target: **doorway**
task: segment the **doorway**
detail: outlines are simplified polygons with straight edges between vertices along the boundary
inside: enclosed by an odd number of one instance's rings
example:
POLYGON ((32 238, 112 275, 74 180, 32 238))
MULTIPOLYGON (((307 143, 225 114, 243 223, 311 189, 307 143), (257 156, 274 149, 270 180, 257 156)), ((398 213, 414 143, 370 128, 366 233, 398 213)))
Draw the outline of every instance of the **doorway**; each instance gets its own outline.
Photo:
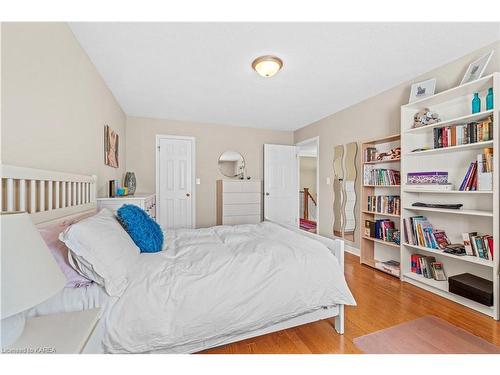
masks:
POLYGON ((190 137, 163 135, 156 135, 156 185, 157 219, 161 226, 168 229, 185 228, 194 228, 195 224, 195 137, 190 137))
POLYGON ((318 233, 319 221, 319 137, 315 137, 296 144, 297 149, 299 190, 299 224, 299 229, 313 233, 318 233))

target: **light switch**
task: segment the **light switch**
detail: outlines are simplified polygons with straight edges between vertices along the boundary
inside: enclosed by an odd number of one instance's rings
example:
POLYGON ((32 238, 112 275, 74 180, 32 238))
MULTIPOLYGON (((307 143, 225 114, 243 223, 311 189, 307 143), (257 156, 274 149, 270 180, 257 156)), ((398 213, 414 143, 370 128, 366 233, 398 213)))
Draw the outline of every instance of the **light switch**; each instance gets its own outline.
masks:
POLYGON ((201 181, 200 183, 200 178, 196 178, 195 183, 197 184, 195 185, 200 185, 201 181))
POLYGON ((331 181, 330 177, 327 177, 326 180, 326 184, 329 185, 330 185, 331 181))

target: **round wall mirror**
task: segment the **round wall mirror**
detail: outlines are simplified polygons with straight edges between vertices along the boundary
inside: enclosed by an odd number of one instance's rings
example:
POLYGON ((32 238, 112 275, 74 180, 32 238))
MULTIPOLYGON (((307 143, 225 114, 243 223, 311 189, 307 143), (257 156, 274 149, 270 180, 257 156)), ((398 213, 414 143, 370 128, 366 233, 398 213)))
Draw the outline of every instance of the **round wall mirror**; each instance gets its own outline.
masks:
POLYGON ((243 157, 239 152, 233 151, 226 151, 220 155, 218 162, 219 169, 222 174, 227 177, 238 177, 242 176, 245 168, 245 161, 243 157))

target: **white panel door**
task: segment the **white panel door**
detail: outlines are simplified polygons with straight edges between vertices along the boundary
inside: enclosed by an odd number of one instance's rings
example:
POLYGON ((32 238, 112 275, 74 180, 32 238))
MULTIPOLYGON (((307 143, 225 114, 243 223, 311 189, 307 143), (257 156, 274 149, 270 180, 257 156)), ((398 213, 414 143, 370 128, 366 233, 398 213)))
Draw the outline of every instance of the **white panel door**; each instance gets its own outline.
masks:
POLYGON ((193 215, 192 211, 193 205, 193 166, 192 153, 194 145, 192 139, 160 138, 159 145, 158 190, 158 194, 159 198, 157 219, 161 226, 169 229, 182 228, 193 228, 193 215))
POLYGON ((296 146, 264 144, 264 215, 265 219, 294 226, 298 225, 298 204, 299 198, 297 157, 296 146))

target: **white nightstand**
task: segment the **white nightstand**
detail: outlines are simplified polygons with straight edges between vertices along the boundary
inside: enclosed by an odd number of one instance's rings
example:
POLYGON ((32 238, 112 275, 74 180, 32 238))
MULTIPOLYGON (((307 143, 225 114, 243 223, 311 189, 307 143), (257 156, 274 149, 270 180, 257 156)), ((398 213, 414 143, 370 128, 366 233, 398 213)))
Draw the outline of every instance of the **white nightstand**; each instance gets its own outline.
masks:
POLYGON ((114 211, 118 209, 124 204, 132 204, 137 206, 141 208, 145 211, 154 219, 156 219, 156 203, 155 194, 136 194, 128 196, 108 198, 97 198, 97 208, 100 209, 104 208, 108 208, 114 211))
POLYGON ((24 330, 20 338, 16 342, 6 349, 3 349, 4 353, 49 354, 76 354, 81 353, 93 331, 99 319, 100 308, 81 311, 41 316, 27 319, 24 330))

